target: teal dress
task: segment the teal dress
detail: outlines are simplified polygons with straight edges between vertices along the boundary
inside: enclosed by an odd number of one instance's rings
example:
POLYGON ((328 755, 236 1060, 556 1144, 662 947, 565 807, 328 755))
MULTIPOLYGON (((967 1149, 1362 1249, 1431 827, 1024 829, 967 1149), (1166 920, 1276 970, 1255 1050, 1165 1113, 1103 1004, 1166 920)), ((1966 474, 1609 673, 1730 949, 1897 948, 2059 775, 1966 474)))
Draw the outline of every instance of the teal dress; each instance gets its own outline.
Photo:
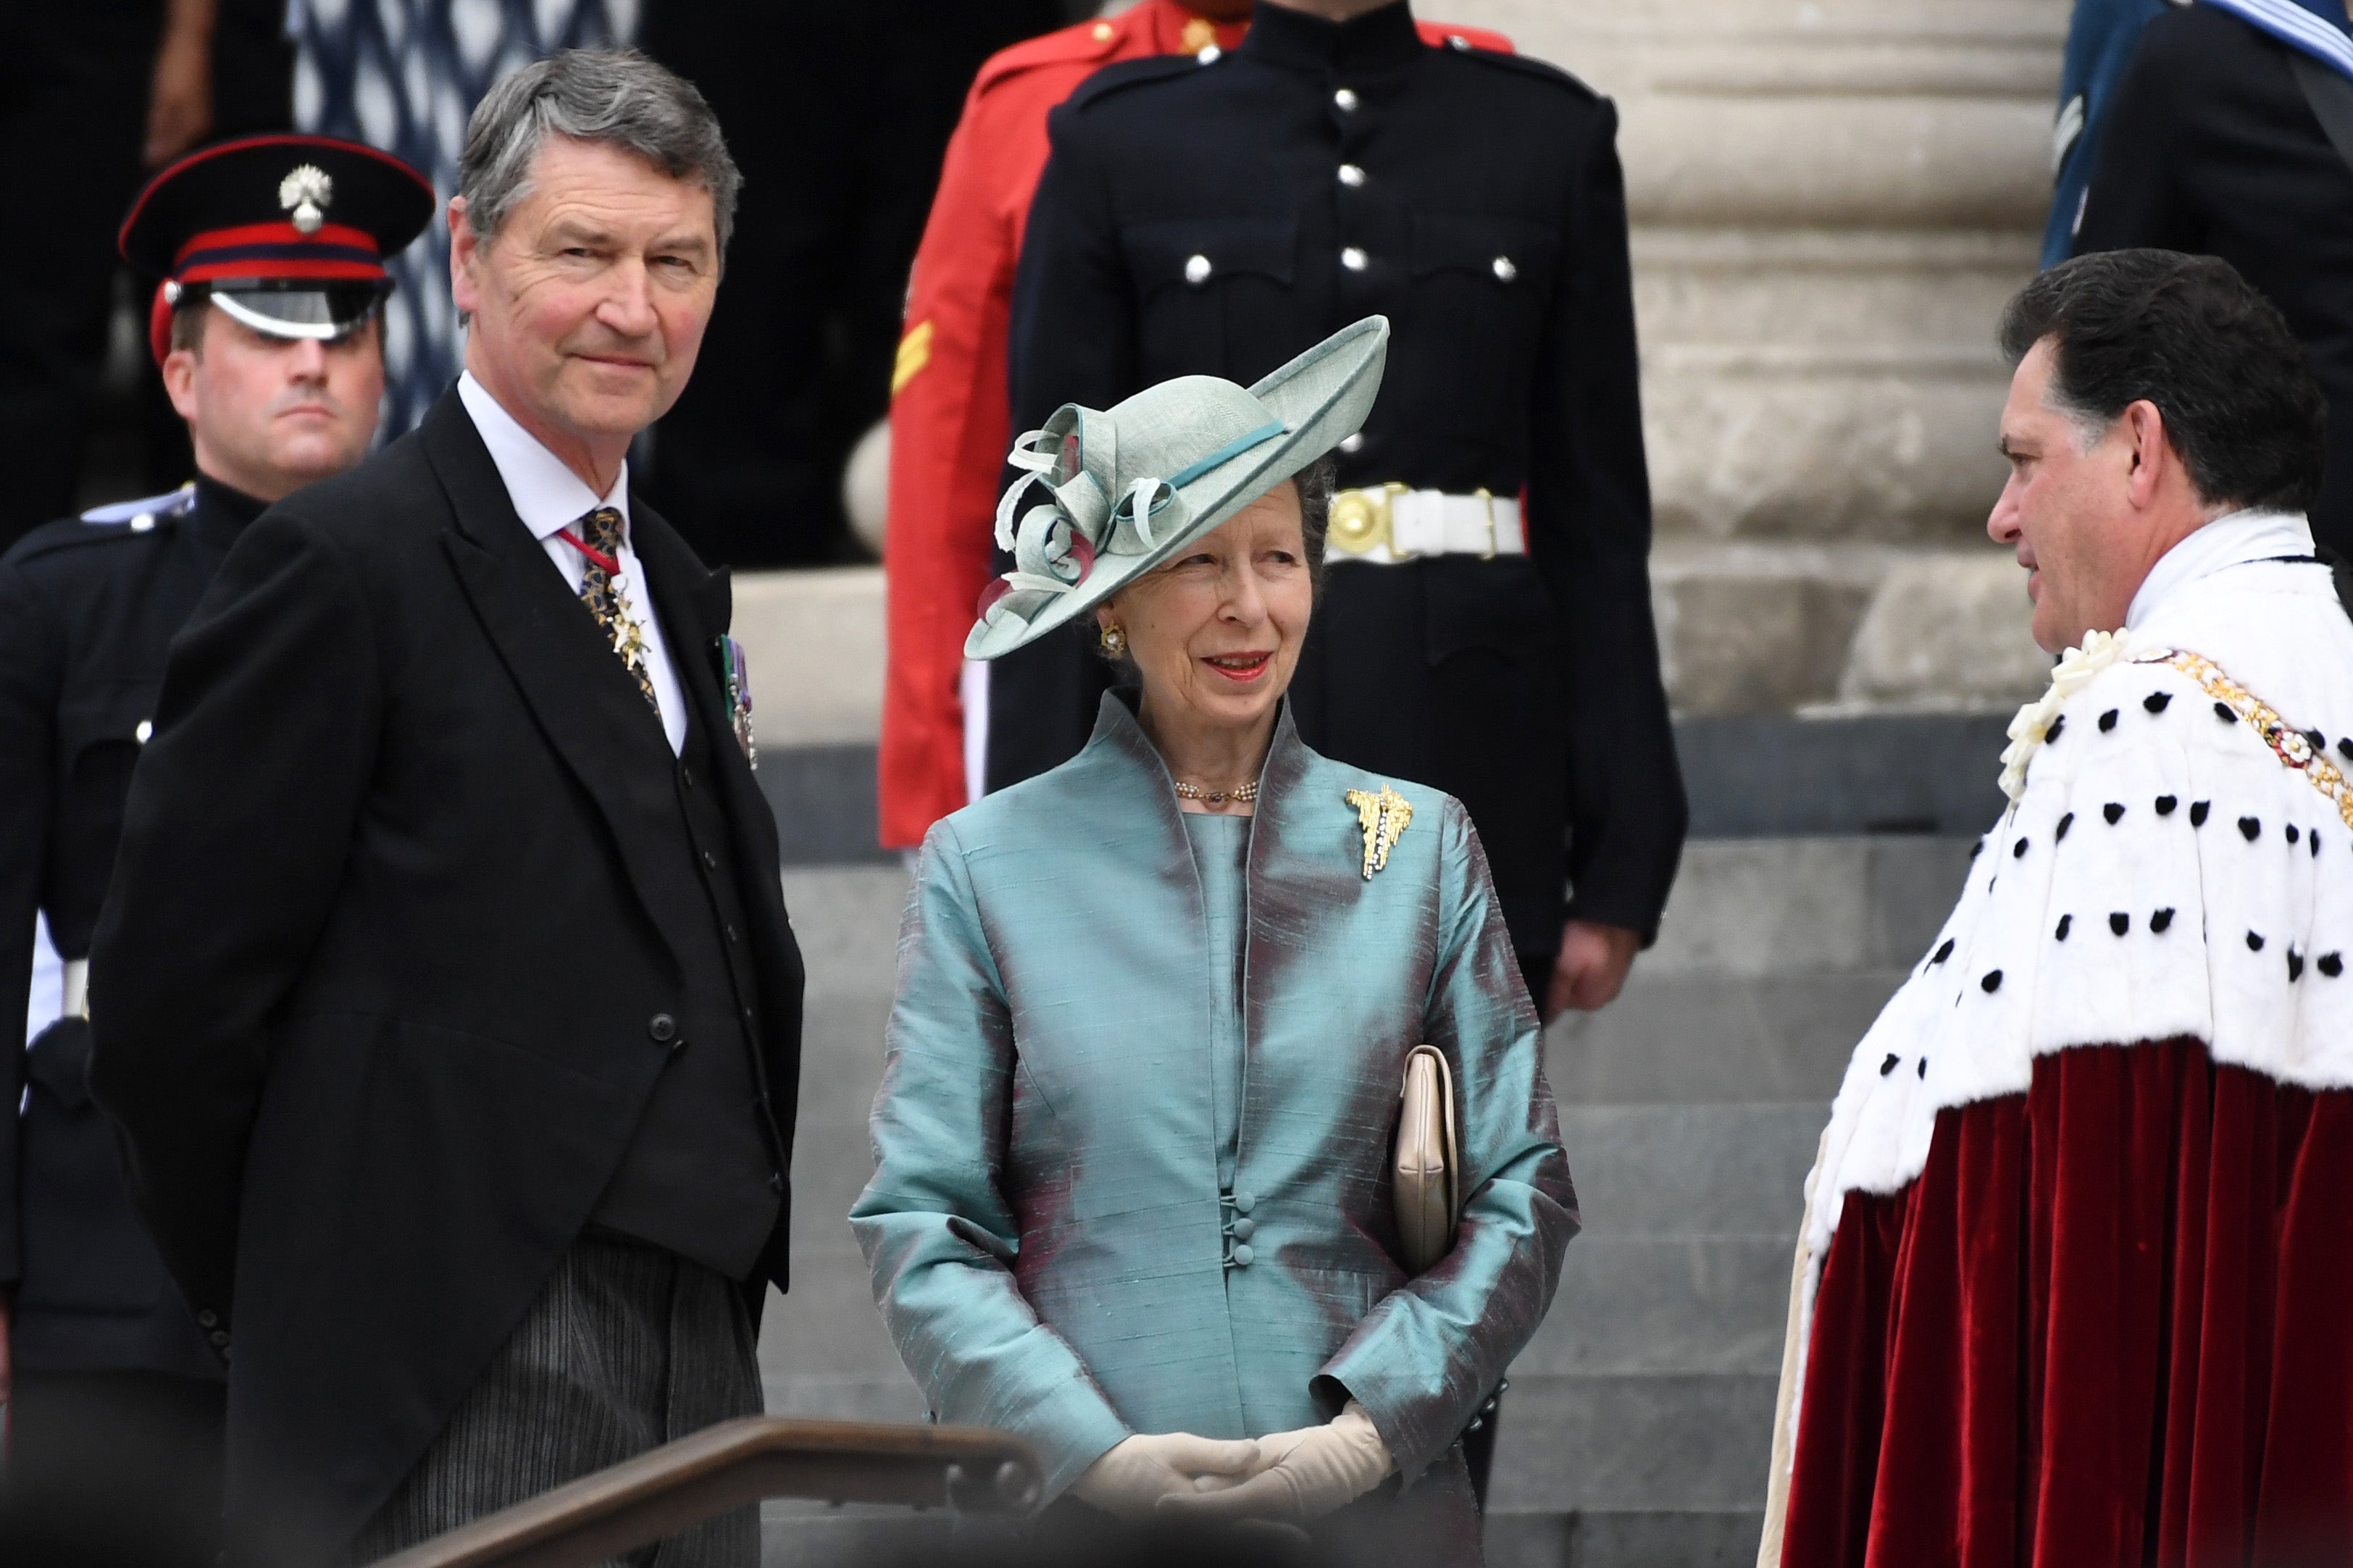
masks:
POLYGON ((948 816, 927 835, 901 935, 899 981, 871 1127, 878 1169, 850 1214, 889 1331, 938 1420, 1014 1431, 1041 1454, 1051 1497, 1131 1432, 1246 1437, 1327 1421, 1352 1396, 1366 1408, 1403 1478, 1347 1513, 1405 1510, 1433 1531, 1428 1562, 1476 1561, 1477 1525, 1458 1438, 1545 1315, 1578 1217, 1532 1011, 1476 837, 1460 804, 1439 793, 1333 763, 1310 751, 1281 716, 1251 819, 1187 816, 1156 750, 1115 693, 1078 758, 948 816), (1405 1055, 1425 1040, 1445 1053, 1456 1079, 1466 1197, 1455 1249, 1418 1278, 1401 1268, 1388 1173, 1405 1055), (1365 876, 1365 836, 1348 794, 1388 786, 1414 810, 1383 868, 1365 876))

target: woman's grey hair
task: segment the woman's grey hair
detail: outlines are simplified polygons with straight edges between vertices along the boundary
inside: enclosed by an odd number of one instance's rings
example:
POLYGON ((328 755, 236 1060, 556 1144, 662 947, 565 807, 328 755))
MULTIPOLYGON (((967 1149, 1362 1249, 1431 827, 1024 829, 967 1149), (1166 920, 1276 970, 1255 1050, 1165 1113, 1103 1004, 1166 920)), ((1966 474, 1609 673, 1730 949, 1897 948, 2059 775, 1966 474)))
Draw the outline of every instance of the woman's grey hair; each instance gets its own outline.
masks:
POLYGON ((459 163, 459 195, 466 199, 466 220, 484 241, 491 239, 529 190, 536 153, 549 134, 614 146, 640 157, 670 178, 700 184, 712 198, 717 244, 723 258, 730 239, 742 178, 709 105, 695 86, 634 48, 569 49, 519 68, 495 82, 472 113, 459 163))
MULTIPOLYGON (((1303 540, 1314 603, 1320 605, 1324 572, 1324 561, 1330 509, 1335 491, 1337 468, 1335 459, 1327 453, 1293 477, 1301 507, 1303 540)), ((1115 667, 1124 668, 1133 666, 1132 655, 1124 650, 1115 657, 1102 647, 1098 639, 1095 645, 1098 655, 1115 667)))

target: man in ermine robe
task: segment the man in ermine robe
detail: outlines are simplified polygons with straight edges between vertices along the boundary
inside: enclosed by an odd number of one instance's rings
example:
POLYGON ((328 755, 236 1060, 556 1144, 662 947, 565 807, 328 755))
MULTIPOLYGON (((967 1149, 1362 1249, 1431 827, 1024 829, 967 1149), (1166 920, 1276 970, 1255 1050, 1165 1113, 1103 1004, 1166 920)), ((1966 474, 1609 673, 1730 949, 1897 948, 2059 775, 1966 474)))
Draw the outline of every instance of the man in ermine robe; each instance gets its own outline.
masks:
POLYGON ((2343 1564, 2353 1561, 2353 574, 2316 557, 2305 515, 2321 475, 2323 400, 2281 314, 2218 259, 2138 249, 2083 257, 2042 274, 2010 304, 2001 340, 2017 370, 2000 427, 2011 473, 1988 526, 2025 568, 2037 643, 2059 657, 2048 695, 2021 710, 2001 763, 2010 806, 1980 843, 1953 915, 1854 1052, 1810 1182, 1763 1560, 1802 1568, 1855 1565, 2343 1564))

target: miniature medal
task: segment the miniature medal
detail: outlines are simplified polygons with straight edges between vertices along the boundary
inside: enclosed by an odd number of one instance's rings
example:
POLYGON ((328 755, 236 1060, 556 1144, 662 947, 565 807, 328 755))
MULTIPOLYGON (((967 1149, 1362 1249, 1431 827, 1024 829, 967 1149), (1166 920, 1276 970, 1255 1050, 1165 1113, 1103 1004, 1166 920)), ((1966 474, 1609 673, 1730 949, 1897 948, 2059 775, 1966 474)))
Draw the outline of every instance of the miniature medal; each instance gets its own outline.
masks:
POLYGON ((1367 880, 1385 867, 1390 852, 1412 818, 1411 805, 1385 784, 1377 792, 1352 790, 1345 794, 1345 802, 1356 809, 1363 835, 1362 877, 1367 880))

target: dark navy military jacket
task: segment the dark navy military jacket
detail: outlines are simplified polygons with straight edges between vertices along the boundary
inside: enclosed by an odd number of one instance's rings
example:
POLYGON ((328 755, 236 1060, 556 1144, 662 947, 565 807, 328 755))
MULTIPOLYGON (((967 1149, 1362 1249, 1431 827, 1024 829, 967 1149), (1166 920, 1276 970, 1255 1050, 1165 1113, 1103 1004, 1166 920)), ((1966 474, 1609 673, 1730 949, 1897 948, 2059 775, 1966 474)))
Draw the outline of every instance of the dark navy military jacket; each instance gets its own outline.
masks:
MULTIPOLYGON (((132 768, 145 739, 171 643, 259 502, 207 479, 171 495, 113 506, 37 529, 0 557, 0 1029, 26 1016, 37 939, 54 948, 47 960, 85 958, 112 868, 132 768)), ((58 1018, 55 962, 31 1002, 43 1026, 26 1049, 1 1039, 0 1287, 13 1288, 15 1362, 27 1371, 144 1370, 219 1378, 222 1365, 130 1205, 112 1125, 88 1092, 89 1028, 82 1017, 58 1018)))
MULTIPOLYGON (((1340 482, 1524 496, 1529 556, 1430 558, 1394 566, 1335 561, 1292 697, 1302 736, 1327 756, 1451 793, 1466 805, 1487 848, 1516 948, 1548 952, 1567 914, 1653 932, 1678 857, 1686 816, 1660 674, 1648 580, 1651 515, 1641 426, 1624 204, 1610 104, 1551 66, 1459 44, 1426 46, 1402 1, 1341 25, 1270 5, 1229 54, 1132 62, 1100 72, 1050 119, 1053 152, 1029 218, 1017 286, 1011 353, 1014 428, 1035 427, 1064 402, 1103 409, 1143 386, 1183 374, 1212 374, 1248 384, 1347 323, 1380 312, 1393 323, 1386 382, 1359 443, 1340 454, 1340 482)), ((991 667, 989 776, 994 788, 1074 755, 1092 721, 1101 679, 1077 637, 1054 637, 991 667)))

